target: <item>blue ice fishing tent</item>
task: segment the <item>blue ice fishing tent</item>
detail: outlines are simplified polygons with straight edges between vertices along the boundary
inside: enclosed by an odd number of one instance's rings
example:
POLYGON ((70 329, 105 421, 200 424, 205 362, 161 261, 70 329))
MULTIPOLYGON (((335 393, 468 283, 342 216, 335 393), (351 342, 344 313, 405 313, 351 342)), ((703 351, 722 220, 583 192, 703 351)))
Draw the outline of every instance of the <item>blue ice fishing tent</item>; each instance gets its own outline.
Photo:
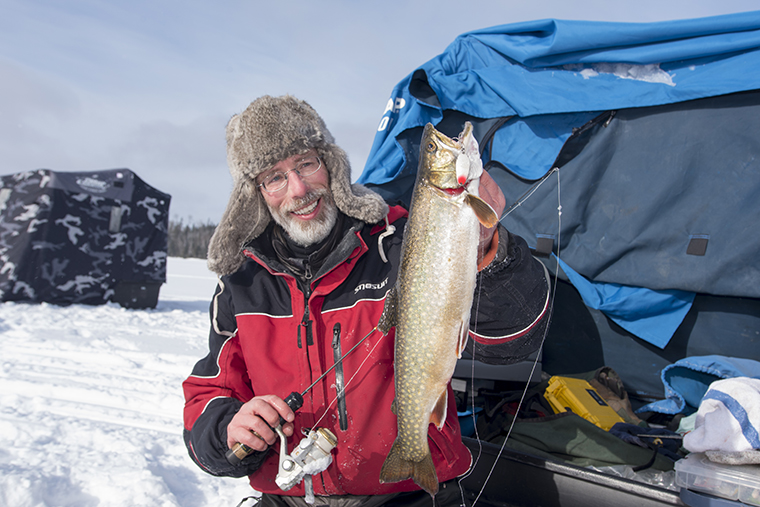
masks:
POLYGON ((544 20, 497 26, 460 35, 439 55, 410 73, 392 90, 360 182, 376 190, 388 200, 409 201, 417 169, 419 144, 423 126, 430 121, 449 136, 457 136, 466 120, 473 121, 485 166, 507 195, 507 215, 501 220, 508 230, 522 236, 558 277, 552 323, 543 351, 543 368, 555 375, 589 371, 604 365, 615 368, 631 392, 645 403, 664 394, 659 371, 683 357, 715 354, 760 360, 760 43, 760 11, 715 17, 643 24, 544 20))

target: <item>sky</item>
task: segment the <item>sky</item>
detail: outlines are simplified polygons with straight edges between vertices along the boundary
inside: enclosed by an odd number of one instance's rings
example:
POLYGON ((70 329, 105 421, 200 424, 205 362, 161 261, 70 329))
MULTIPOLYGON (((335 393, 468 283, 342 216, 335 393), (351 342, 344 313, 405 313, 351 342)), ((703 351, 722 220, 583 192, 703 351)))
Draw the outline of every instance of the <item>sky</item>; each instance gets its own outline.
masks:
POLYGON ((226 122, 258 96, 291 94, 310 103, 321 114, 338 143, 349 155, 354 181, 361 173, 392 88, 413 70, 440 53, 461 33, 497 25, 548 18, 625 22, 647 22, 702 17, 760 9, 759 0, 652 0, 622 1, 600 0, 544 0, 537 2, 485 0, 465 3, 460 0, 363 2, 344 0, 269 2, 249 0, 204 1, 200 0, 0 0, 0 176, 42 168, 58 171, 93 171, 127 167, 151 185, 172 196, 170 218, 188 223, 218 223, 226 205, 232 183, 226 164, 224 133, 226 122))

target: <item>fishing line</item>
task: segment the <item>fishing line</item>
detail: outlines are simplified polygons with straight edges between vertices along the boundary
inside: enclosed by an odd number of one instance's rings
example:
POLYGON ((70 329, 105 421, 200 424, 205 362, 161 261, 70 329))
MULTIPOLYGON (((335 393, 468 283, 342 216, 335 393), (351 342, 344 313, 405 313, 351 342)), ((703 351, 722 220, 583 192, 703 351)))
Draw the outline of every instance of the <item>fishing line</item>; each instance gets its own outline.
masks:
MULTIPOLYGON (((374 351, 386 335, 381 333, 380 338, 372 348, 360 364, 353 375, 348 380, 344 385, 342 390, 338 393, 336 389, 336 395, 332 401, 328 405, 320 418, 314 423, 313 427, 317 427, 322 420, 323 420, 341 395, 344 395, 348 387, 362 368, 366 362, 372 355, 374 351)), ((339 361, 335 363, 336 365, 343 361, 343 359, 370 336, 374 331, 379 330, 375 326, 366 336, 355 345, 345 354, 341 357, 339 361)))
MULTIPOLYGON (((471 365, 470 387, 469 398, 466 406, 469 407, 471 401, 472 410, 470 415, 472 422, 474 431, 475 439, 478 444, 478 451, 469 470, 457 480, 462 500, 462 505, 466 505, 466 501, 462 482, 473 473, 476 468, 482 454, 483 449, 477 426, 477 415, 475 409, 475 400, 476 396, 475 383, 475 349, 473 344, 473 351, 471 365)), ((499 223, 514 209, 531 195, 546 178, 546 176, 542 181, 535 185, 532 190, 525 194, 519 199, 517 204, 510 207, 499 219, 499 223)), ((478 290, 475 305, 475 314, 479 314, 479 304, 482 292, 482 272, 478 272, 478 290)), ((477 332, 477 320, 476 320, 473 332, 477 332)), ((480 255, 486 252, 479 252, 480 255)), ((529 379, 533 374, 532 370, 529 379)))
MULTIPOLYGON (((473 351, 471 364, 470 393, 471 398, 467 400, 467 408, 472 400, 472 410, 471 417, 476 439, 479 448, 478 453, 468 471, 458 479, 457 483, 459 487, 462 500, 462 505, 466 505, 464 491, 461 482, 472 474, 476 467, 482 454, 482 444, 477 427, 477 419, 475 411, 475 349, 473 343, 473 351)), ((475 314, 479 314, 479 306, 482 290, 482 272, 478 272, 478 290, 475 305, 475 314)), ((473 332, 477 332, 477 320, 476 320, 473 332)))
MULTIPOLYGON (((473 409, 471 414, 476 438, 479 448, 478 454, 468 472, 458 479, 458 483, 464 506, 466 504, 461 482, 474 472, 482 453, 482 443, 477 428, 474 402, 475 398, 475 357, 473 353, 471 368, 471 396, 473 409)), ((559 168, 555 167, 534 185, 499 217, 499 223, 532 196, 538 189, 553 173, 557 172, 559 229, 561 232, 561 206, 560 191, 559 168)), ((372 355, 385 336, 381 335, 380 339, 374 345, 357 369, 328 405, 323 413, 313 426, 317 427, 330 411, 340 396, 345 394, 346 390, 361 370, 366 362, 372 355)), ((472 507, 476 504, 486 487, 510 436, 516 420, 515 416, 511 424, 506 437, 480 491, 473 502, 472 507)), ((316 380, 307 390, 308 391, 338 364, 370 336, 378 328, 375 327, 345 354, 327 371, 316 380)), ((539 355, 537 354, 517 408, 518 414, 522 405, 538 362, 539 355)), ((550 319, 556 293, 556 280, 557 274, 555 271, 555 284, 552 291, 549 313, 546 318, 550 319)), ((477 315, 482 289, 482 283, 479 283, 475 309, 477 315)), ((543 347, 548 331, 547 325, 540 344, 539 350, 543 347)), ((558 230, 557 263, 557 272, 559 268, 559 244, 560 233, 558 230)), ((473 332, 477 332, 477 323, 473 332)), ((480 278, 482 273, 477 273, 480 278)))
POLYGON ((559 172, 559 167, 554 167, 545 175, 524 193, 517 201, 504 211, 500 221, 507 217, 509 214, 520 206, 537 191, 540 186, 555 172, 559 172))
MULTIPOLYGON (((503 214, 499 221, 503 220, 506 216, 532 196, 539 187, 555 172, 557 173, 557 199, 558 205, 557 209, 558 221, 556 267, 550 302, 549 313, 544 317, 550 320, 554 305, 559 268, 561 237, 561 219, 562 211, 560 178, 559 167, 555 167, 530 189, 503 214)), ((538 362, 539 354, 536 354, 532 367, 506 436, 477 496, 472 503, 472 507, 476 504, 486 487, 496 467, 510 437, 523 403, 538 362)), ((470 470, 459 480, 462 497, 464 505, 464 495, 461 485, 461 481, 473 472, 476 464, 477 459, 470 470)), ((538 350, 542 350, 549 328, 547 323, 538 350)), ((479 446, 478 460, 482 451, 482 445, 475 425, 476 436, 479 446)), ((474 356, 473 359, 473 370, 472 375, 474 380, 474 356)), ((474 416, 474 402, 473 404, 473 418, 474 416)))
POLYGON ((360 340, 349 350, 344 354, 329 368, 323 373, 308 387, 301 394, 304 395, 309 391, 320 381, 328 374, 350 354, 360 345, 376 330, 378 330, 376 325, 371 331, 360 340))

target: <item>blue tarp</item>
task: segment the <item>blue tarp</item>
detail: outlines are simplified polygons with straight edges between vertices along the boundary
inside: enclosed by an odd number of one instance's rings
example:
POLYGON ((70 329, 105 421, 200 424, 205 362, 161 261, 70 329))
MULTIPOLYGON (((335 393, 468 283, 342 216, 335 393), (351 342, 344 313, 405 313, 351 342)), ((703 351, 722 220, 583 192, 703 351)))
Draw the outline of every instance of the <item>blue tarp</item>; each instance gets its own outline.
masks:
POLYGON ((602 311, 612 320, 631 333, 659 347, 664 348, 692 305, 695 296, 692 292, 673 290, 654 291, 646 288, 625 286, 620 284, 597 282, 590 282, 560 259, 555 257, 571 283, 579 292, 586 306, 602 311))
MULTIPOLYGON (((760 11, 707 18, 653 23, 617 23, 545 20, 503 25, 466 33, 456 38, 443 53, 414 70, 393 89, 359 183, 382 186, 392 194, 396 184, 400 195, 416 171, 416 154, 409 140, 410 133, 430 122, 437 125, 452 111, 477 119, 505 119, 487 146, 482 146, 484 159, 496 160, 519 178, 530 181, 543 177, 551 168, 573 131, 604 111, 659 106, 759 89, 760 80, 760 11)), ((726 290, 730 277, 721 281, 718 263, 710 277, 693 274, 692 279, 666 285, 674 280, 665 275, 651 284, 635 284, 636 274, 619 279, 611 266, 628 266, 628 271, 642 270, 641 257, 661 262, 648 270, 649 282, 665 266, 678 265, 664 255, 674 249, 658 251, 655 245, 638 258, 628 255, 641 244, 617 244, 624 260, 604 259, 592 266, 592 238, 577 237, 569 243, 566 271, 588 305, 601 310, 638 337, 663 348, 689 308, 695 291, 711 292, 711 284, 716 287, 715 294, 752 296, 752 292, 726 290), (625 290, 625 304, 620 305, 621 290, 625 290), (697 276, 708 281, 703 288, 697 276)), ((734 172, 740 182, 756 172, 753 163, 743 165, 747 173, 734 172)), ((743 286, 754 287, 755 272, 744 273, 743 286)), ((625 215, 621 212, 610 220, 609 226, 621 225, 625 215)), ((687 234, 686 224, 677 223, 670 233, 687 234)), ((717 231, 713 224, 694 219, 704 229, 717 231)), ((638 242, 648 234, 640 230, 630 236, 638 242)), ((746 190, 752 194, 755 182, 746 181, 746 190)), ((621 242, 627 230, 614 230, 621 242)), ((679 200, 665 196, 665 202, 680 204, 679 200)), ((687 261, 675 260, 688 268, 691 257, 687 261)), ((736 232, 731 238, 747 237, 736 232)), ((691 200, 705 200, 701 194, 691 200)))
POLYGON ((564 113, 587 114, 591 112, 666 104, 755 89, 760 79, 760 11, 706 18, 652 23, 615 23, 557 20, 550 19, 497 26, 462 34, 440 54, 406 77, 393 89, 359 183, 385 184, 398 176, 406 164, 404 153, 394 140, 404 131, 431 122, 436 125, 443 117, 443 110, 455 110, 479 118, 517 116, 524 118, 563 113, 563 117, 537 118, 515 123, 513 128, 502 129, 494 141, 492 158, 497 158, 518 175, 535 180, 547 171, 577 121, 564 113), (422 70, 438 101, 424 102, 414 97, 409 90, 413 77, 422 70))

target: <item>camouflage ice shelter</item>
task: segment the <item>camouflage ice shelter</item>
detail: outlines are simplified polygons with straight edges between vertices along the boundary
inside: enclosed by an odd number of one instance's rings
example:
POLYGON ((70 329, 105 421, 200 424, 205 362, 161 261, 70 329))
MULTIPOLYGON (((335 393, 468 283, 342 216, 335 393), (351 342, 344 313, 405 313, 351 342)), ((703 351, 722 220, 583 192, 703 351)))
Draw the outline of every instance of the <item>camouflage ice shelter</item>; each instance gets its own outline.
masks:
POLYGON ((129 308, 156 307, 160 285, 166 281, 166 264, 168 240, 168 215, 171 196, 150 186, 129 169, 116 169, 91 172, 56 172, 45 168, 0 177, 0 300, 5 301, 45 302, 64 305, 76 303, 97 305, 112 301, 129 308))

